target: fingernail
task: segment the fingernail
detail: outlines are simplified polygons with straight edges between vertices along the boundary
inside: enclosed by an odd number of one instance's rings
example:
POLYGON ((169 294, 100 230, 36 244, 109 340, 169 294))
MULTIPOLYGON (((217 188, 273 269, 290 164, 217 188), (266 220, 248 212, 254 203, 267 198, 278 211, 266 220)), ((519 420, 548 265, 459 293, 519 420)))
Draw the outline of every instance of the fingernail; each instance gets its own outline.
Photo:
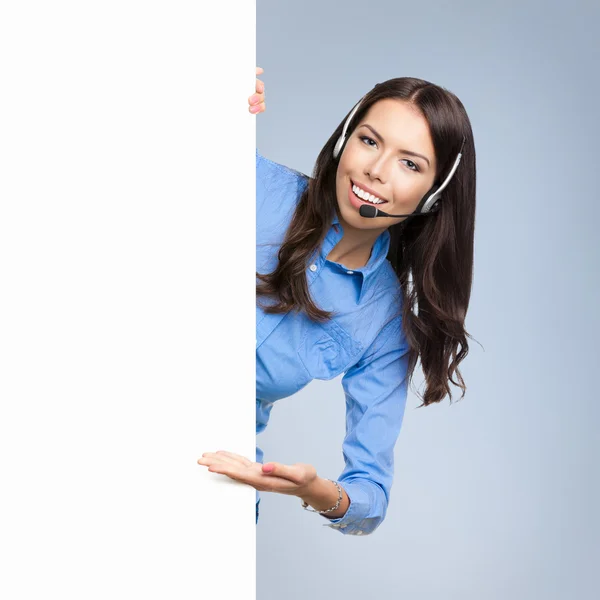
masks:
POLYGON ((258 95, 252 95, 250 99, 250 103, 253 104, 258 103, 260 99, 258 95))
POLYGON ((259 112, 260 108, 259 106, 254 106, 250 107, 250 113, 255 113, 259 112))

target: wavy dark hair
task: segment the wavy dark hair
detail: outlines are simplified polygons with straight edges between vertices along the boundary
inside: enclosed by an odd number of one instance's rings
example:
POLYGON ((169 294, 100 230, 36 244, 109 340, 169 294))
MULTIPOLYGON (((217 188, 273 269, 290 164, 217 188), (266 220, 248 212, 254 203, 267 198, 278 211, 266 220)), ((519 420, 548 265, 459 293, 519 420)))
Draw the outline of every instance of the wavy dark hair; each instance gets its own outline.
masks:
MULTIPOLYGON (((434 183, 441 184, 451 169, 464 141, 461 163, 442 194, 438 211, 427 216, 411 216, 388 228, 391 237, 388 258, 401 283, 403 328, 409 347, 408 377, 410 382, 419 356, 425 379, 425 390, 423 396, 414 390, 424 406, 439 402, 447 395, 452 399, 449 383, 460 388, 464 398, 466 387, 458 367, 469 351, 465 321, 472 288, 476 191, 476 158, 472 128, 464 106, 452 92, 422 79, 402 76, 379 83, 366 95, 349 125, 347 137, 375 103, 386 98, 400 99, 418 109, 428 123, 437 163, 434 183)), ((271 274, 257 274, 256 297, 274 297, 278 302, 262 308, 269 313, 284 313, 292 310, 305 312, 312 320, 320 322, 330 319, 333 313, 321 310, 312 301, 306 278, 307 261, 320 246, 330 226, 334 211, 338 211, 335 180, 338 162, 333 157, 333 150, 350 110, 320 151, 307 186, 299 201, 278 254, 278 265, 271 274)))

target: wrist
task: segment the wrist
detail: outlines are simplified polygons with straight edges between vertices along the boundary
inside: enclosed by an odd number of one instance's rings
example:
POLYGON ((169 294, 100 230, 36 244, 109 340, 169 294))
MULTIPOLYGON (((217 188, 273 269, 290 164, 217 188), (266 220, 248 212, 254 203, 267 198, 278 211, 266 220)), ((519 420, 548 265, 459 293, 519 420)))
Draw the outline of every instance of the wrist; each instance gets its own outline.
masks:
MULTIPOLYGON (((334 506, 337 502, 339 497, 339 492, 337 486, 330 480, 317 476, 312 482, 296 495, 304 502, 311 506, 314 510, 319 511, 327 510, 334 506)), ((343 517, 344 516, 350 504, 350 499, 342 486, 339 483, 342 493, 342 499, 337 509, 328 513, 321 515, 331 519, 343 517)))
POLYGON ((302 487, 297 489, 294 495, 303 500, 303 501, 307 501, 308 498, 313 498, 316 490, 320 487, 323 480, 324 479, 316 475, 311 481, 302 487))

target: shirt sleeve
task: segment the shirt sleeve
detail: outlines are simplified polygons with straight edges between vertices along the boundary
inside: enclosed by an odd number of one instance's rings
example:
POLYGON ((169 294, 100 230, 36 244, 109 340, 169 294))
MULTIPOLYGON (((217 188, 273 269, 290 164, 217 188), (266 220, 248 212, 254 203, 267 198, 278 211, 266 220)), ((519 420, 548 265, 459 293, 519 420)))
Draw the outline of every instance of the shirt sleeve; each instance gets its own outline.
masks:
POLYGON ((285 179, 285 171, 278 165, 263 156, 257 148, 256 151, 256 201, 257 215, 261 215, 268 196, 272 188, 276 188, 284 183, 285 179))
POLYGON ((256 214, 257 240, 261 240, 265 237, 272 240, 276 240, 280 243, 293 215, 299 200, 308 183, 308 176, 267 158, 256 148, 256 214), (273 239, 273 233, 277 235, 273 239))
POLYGON ((264 157, 259 152, 258 148, 256 148, 256 202, 257 214, 260 214, 263 205, 265 201, 266 192, 268 191, 268 172, 264 157))
POLYGON ((348 370, 342 380, 346 401, 346 432, 343 444, 345 467, 337 481, 344 488, 350 499, 350 504, 344 516, 336 519, 329 519, 325 525, 346 534, 360 535, 372 533, 384 520, 389 502, 394 470, 394 449, 402 424, 407 394, 408 345, 401 327, 401 316, 397 316, 385 326, 359 362, 348 370))

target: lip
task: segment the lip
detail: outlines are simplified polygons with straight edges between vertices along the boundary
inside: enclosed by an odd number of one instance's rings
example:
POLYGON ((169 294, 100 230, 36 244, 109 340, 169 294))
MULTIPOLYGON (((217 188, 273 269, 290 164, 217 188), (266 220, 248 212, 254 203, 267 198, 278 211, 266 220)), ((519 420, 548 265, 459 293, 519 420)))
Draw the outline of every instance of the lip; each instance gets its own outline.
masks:
MULTIPOLYGON (((363 200, 356 196, 352 190, 353 185, 357 185, 366 191, 372 192, 369 190, 357 184, 350 180, 350 184, 348 188, 348 198, 351 205, 358 210, 359 210, 362 205, 379 206, 383 206, 383 204, 376 205, 369 202, 363 200)), ((373 195, 378 196, 373 192, 373 195)), ((385 200, 384 204, 388 202, 385 200)))
POLYGON ((355 209, 360 210, 361 205, 379 206, 383 205, 376 205, 361 199, 357 196, 356 196, 352 190, 353 184, 351 181, 348 187, 348 198, 350 203, 355 209))
POLYGON ((384 201, 384 203, 387 203, 388 201, 375 191, 368 187, 360 183, 350 180, 351 182, 351 188, 353 184, 357 186, 363 190, 371 194, 384 201))

